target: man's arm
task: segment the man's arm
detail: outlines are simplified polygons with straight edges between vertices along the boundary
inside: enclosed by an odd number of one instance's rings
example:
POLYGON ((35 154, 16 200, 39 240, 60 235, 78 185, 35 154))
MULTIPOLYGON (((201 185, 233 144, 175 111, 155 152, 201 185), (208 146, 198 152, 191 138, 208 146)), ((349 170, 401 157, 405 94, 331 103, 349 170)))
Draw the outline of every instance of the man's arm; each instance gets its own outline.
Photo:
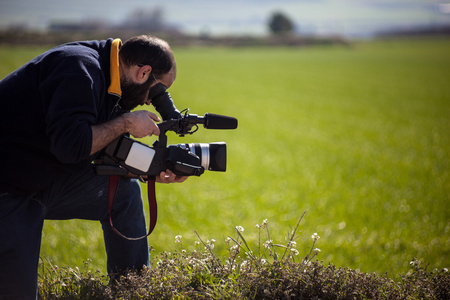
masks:
POLYGON ((159 128, 154 121, 160 121, 159 117, 155 114, 147 111, 136 111, 131 113, 126 113, 105 123, 91 126, 92 134, 92 140, 91 155, 101 150, 121 135, 125 133, 129 133, 138 139, 147 136, 156 135, 160 134, 159 128))

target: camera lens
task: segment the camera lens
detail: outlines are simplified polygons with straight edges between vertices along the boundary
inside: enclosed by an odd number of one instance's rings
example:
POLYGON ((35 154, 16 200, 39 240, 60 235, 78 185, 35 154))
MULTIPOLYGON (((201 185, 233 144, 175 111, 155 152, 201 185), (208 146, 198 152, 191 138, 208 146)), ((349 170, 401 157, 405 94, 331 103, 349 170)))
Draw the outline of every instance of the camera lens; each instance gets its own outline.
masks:
POLYGON ((201 166, 206 169, 205 170, 226 172, 226 142, 207 143, 200 143, 184 144, 183 146, 187 148, 191 152, 199 157, 201 162, 201 166))

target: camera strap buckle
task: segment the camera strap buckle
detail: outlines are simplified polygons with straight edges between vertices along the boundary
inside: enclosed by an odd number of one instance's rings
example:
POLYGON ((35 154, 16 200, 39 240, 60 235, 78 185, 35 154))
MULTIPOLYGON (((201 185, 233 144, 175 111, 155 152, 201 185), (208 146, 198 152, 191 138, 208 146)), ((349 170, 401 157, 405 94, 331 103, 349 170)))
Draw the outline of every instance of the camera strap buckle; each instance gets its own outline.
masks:
POLYGON ((117 188, 119 180, 119 175, 111 175, 109 179, 108 194, 108 212, 110 224, 113 231, 120 236, 128 240, 138 240, 143 239, 149 236, 155 228, 157 220, 157 206, 155 188, 155 179, 150 179, 147 183, 148 193, 149 209, 150 219, 149 230, 147 234, 143 236, 139 237, 128 237, 119 232, 114 226, 112 221, 111 214, 112 209, 117 188))

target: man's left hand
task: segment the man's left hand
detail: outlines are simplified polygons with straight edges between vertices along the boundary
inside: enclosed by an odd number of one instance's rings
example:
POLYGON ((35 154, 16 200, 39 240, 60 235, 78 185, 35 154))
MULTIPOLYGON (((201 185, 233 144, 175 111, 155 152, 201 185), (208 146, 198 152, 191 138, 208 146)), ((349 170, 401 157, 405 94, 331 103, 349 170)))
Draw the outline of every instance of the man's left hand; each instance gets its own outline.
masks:
POLYGON ((162 171, 159 176, 156 177, 156 182, 161 183, 180 183, 185 181, 188 177, 189 176, 179 176, 175 174, 171 171, 169 170, 164 171, 166 172, 162 171))

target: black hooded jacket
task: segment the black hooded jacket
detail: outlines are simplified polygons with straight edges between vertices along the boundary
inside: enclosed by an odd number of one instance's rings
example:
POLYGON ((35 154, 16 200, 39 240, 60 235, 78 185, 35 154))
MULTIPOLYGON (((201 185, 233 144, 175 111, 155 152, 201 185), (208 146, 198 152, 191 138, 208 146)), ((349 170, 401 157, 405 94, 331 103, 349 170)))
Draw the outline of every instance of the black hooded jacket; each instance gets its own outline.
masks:
POLYGON ((35 58, 0 81, 0 193, 24 194, 37 192, 49 186, 52 181, 60 175, 87 167, 91 161, 92 132, 90 126, 104 122, 112 118, 121 94, 118 72, 118 49, 121 44, 120 40, 109 39, 101 41, 76 42, 62 45, 52 49, 35 58))

